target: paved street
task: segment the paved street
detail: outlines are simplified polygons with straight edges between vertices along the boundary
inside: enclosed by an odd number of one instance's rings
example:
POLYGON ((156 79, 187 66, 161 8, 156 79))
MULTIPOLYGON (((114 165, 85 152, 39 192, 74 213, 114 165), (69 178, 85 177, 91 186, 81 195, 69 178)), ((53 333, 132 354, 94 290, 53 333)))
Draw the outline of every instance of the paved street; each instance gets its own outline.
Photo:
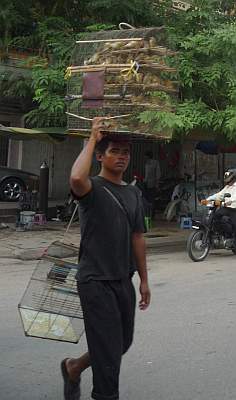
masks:
MULTIPOLYGON (((152 293, 152 304, 149 310, 145 312, 137 311, 136 332, 134 346, 124 358, 122 366, 120 400, 235 400, 236 386, 235 372, 236 368, 236 348, 235 344, 236 320, 236 268, 235 257, 229 252, 215 252, 203 263, 192 263, 184 252, 183 245, 171 248, 153 247, 149 251, 148 260, 152 293)), ((1 283, 0 292, 0 376, 1 400, 62 400, 62 382, 59 368, 60 360, 67 356, 76 355, 86 350, 86 344, 84 336, 78 345, 66 344, 24 337, 17 310, 17 306, 37 261, 23 261, 10 256, 10 248, 14 253, 17 246, 22 249, 24 243, 28 243, 28 249, 34 246, 29 232, 27 241, 20 236, 14 235, 8 239, 2 234, 0 242, 1 247, 0 256, 1 283)), ((82 381, 82 400, 90 400, 91 374, 88 370, 84 375, 82 381)), ((38 246, 43 248, 50 239, 50 235, 44 232, 38 240, 38 246)), ((136 287, 139 280, 135 279, 136 287)))

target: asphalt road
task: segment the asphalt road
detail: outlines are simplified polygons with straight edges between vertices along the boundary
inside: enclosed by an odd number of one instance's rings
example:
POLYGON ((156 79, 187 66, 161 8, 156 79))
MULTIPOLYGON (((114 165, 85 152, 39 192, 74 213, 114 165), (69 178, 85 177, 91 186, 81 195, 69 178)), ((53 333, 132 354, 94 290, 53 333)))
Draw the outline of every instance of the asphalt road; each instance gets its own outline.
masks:
MULTIPOLYGON (((235 344, 236 326, 236 259, 230 252, 214 252, 204 263, 192 263, 183 250, 175 248, 171 250, 152 251, 148 258, 150 281, 152 292, 152 303, 149 310, 145 312, 137 311, 135 342, 123 360, 120 384, 120 400, 236 400, 236 348, 235 344)), ((32 272, 35 262, 0 258, 0 268, 1 272, 0 291, 0 400, 62 400, 62 383, 59 366, 60 360, 67 356, 76 356, 86 350, 86 342, 84 336, 78 345, 66 344, 24 337, 17 310, 17 306, 32 272)), ((90 400, 91 380, 91 371, 85 371, 82 381, 82 400, 90 400)), ((137 287, 138 280, 134 279, 137 287)))

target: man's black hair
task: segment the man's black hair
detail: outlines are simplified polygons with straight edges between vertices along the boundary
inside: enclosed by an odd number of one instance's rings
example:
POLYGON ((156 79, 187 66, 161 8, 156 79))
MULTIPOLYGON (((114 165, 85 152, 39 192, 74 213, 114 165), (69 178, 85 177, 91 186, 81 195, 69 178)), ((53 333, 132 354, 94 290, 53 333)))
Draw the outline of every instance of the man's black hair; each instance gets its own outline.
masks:
POLYGON ((103 137, 101 141, 96 144, 95 150, 97 153, 104 154, 107 149, 109 145, 109 143, 115 143, 113 142, 122 143, 126 143, 130 145, 131 144, 130 140, 127 136, 123 136, 119 134, 113 134, 115 135, 110 134, 108 135, 103 137))

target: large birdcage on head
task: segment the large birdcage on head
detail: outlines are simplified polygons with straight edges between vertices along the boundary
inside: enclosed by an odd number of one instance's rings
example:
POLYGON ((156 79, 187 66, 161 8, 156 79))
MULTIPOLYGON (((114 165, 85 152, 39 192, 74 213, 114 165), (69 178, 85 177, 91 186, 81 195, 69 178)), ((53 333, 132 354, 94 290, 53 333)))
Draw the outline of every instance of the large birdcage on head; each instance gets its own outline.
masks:
POLYGON ((91 130, 91 119, 97 116, 103 116, 111 119, 107 129, 113 132, 124 132, 135 135, 149 136, 166 136, 167 132, 152 131, 151 126, 140 122, 139 116, 142 111, 170 111, 174 109, 171 99, 176 96, 178 92, 177 71, 171 64, 170 60, 177 54, 168 48, 165 30, 162 26, 158 28, 124 29, 85 34, 82 40, 77 41, 72 57, 72 64, 67 70, 66 77, 68 78, 67 97, 68 131, 73 132, 79 132, 86 136, 91 130))
POLYGON ((35 269, 23 296, 18 307, 22 322, 25 335, 28 336, 54 340, 73 343, 78 343, 79 339, 84 331, 83 316, 77 286, 76 275, 78 271, 78 265, 76 261, 78 257, 78 250, 75 246, 56 241, 51 244, 40 260, 35 269))

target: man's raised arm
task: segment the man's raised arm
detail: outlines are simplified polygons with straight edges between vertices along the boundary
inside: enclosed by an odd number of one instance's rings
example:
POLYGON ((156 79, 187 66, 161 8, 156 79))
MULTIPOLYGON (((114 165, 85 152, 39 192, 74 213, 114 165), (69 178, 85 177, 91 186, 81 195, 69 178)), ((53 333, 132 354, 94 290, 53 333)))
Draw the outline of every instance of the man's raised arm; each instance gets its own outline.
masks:
POLYGON ((70 178, 70 185, 73 192, 76 196, 81 197, 88 193, 91 189, 91 180, 89 179, 89 175, 92 163, 93 155, 95 149, 96 143, 100 141, 103 137, 101 131, 102 127, 104 130, 103 121, 104 119, 99 117, 93 118, 91 134, 88 141, 86 145, 74 163, 72 167, 70 178))

